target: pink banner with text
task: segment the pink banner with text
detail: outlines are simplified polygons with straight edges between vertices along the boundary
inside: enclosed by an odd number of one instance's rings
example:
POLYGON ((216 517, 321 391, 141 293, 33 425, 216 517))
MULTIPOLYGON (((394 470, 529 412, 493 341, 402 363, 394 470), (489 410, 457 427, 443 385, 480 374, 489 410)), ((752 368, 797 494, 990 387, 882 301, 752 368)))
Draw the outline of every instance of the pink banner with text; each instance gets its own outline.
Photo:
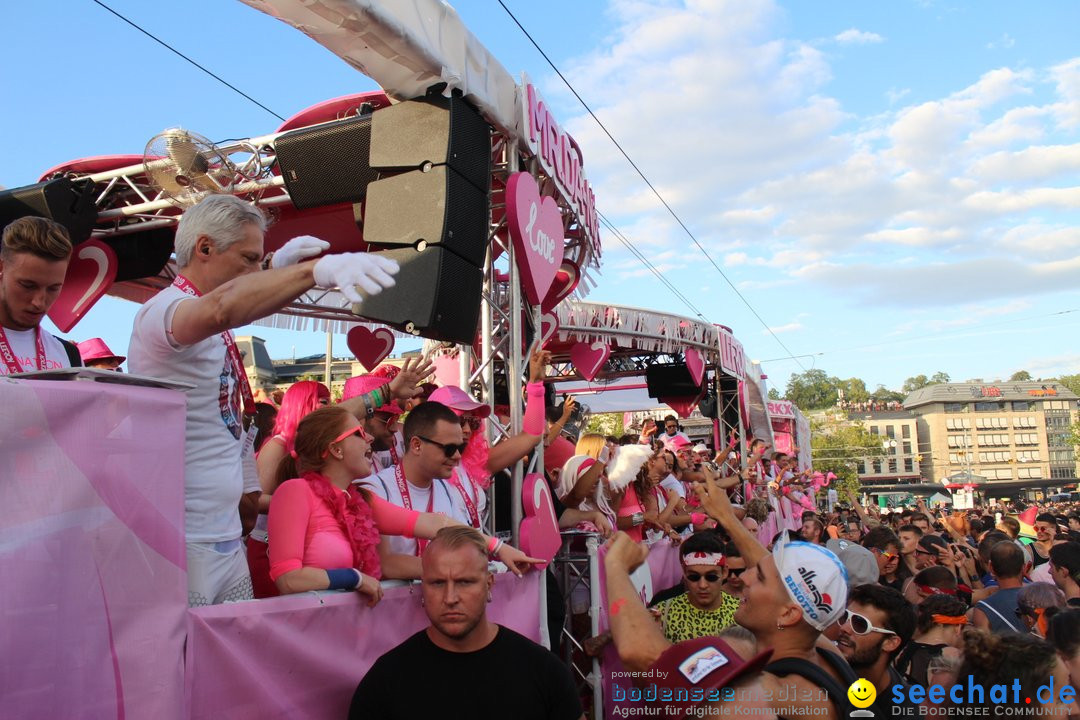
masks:
POLYGON ((183 474, 185 397, 177 391, 80 381, 36 381, 0 379, 0 579, 0 611, 2 615, 0 690, 4 716, 27 720, 83 717, 170 720, 183 718, 183 649, 187 608, 183 515, 183 474))

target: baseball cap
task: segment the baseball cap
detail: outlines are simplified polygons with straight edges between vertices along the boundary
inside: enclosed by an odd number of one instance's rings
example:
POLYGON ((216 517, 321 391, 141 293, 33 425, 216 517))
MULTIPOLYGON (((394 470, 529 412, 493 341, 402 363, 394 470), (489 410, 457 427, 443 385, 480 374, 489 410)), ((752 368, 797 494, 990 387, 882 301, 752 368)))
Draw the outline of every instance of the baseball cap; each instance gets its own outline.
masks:
POLYGON ((678 434, 673 437, 664 440, 664 444, 666 449, 677 451, 691 445, 691 443, 685 436, 678 434))
POLYGON ((937 535, 929 534, 921 537, 918 543, 922 549, 936 555, 938 551, 936 548, 948 548, 948 543, 941 537, 937 535))
POLYGON ((840 559, 848 573, 849 588, 871 583, 876 583, 879 578, 879 573, 876 559, 872 552, 863 546, 840 539, 830 539, 825 546, 840 559))
POLYGON ((692 448, 692 451, 696 453, 705 453, 709 452, 709 448, 705 445, 701 443, 699 443, 692 448))
POLYGON ((454 410, 457 414, 470 413, 481 418, 487 418, 491 412, 491 407, 472 398, 459 387, 448 385, 437 389, 428 397, 428 401, 439 402, 454 410))
POLYGON ((695 700, 678 701, 669 699, 663 701, 665 705, 680 708, 673 717, 681 717, 692 708, 710 700, 710 691, 728 686, 745 676, 760 672, 772 656, 773 650, 768 649, 748 659, 744 659, 721 638, 713 636, 705 636, 677 643, 663 652, 653 666, 650 675, 654 676, 658 690, 670 688, 672 697, 699 697, 695 700))
MULTIPOLYGON (((342 400, 347 400, 360 395, 366 394, 383 385, 388 381, 386 377, 372 375, 353 376, 346 381, 343 389, 342 400)), ((375 409, 375 411, 389 413, 393 415, 401 415, 404 411, 394 400, 375 409)))
POLYGON ((848 572, 844 565, 834 553, 825 547, 801 541, 789 542, 785 534, 774 546, 773 557, 782 582, 792 600, 801 607, 804 619, 814 628, 823 631, 837 620, 846 608, 848 592, 848 572))

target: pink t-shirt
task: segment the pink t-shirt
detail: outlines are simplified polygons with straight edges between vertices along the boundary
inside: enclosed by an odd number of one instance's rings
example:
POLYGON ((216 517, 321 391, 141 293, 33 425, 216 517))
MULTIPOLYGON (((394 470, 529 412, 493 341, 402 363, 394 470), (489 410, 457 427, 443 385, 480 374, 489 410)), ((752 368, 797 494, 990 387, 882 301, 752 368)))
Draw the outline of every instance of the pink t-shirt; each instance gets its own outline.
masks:
MULTIPOLYGON (((639 512, 644 512, 644 507, 639 499, 634 484, 628 485, 618 512, 618 517, 629 517, 639 512)), ((641 542, 644 538, 643 525, 637 525, 625 531, 635 542, 641 542)))
MULTIPOLYGON (((268 519, 270 574, 272 581, 286 573, 306 567, 329 569, 354 567, 352 547, 345 533, 329 508, 312 490, 308 481, 301 478, 294 478, 283 483, 272 495, 268 519)), ((414 537, 415 524, 421 513, 396 506, 374 495, 370 495, 373 517, 380 534, 414 537)))

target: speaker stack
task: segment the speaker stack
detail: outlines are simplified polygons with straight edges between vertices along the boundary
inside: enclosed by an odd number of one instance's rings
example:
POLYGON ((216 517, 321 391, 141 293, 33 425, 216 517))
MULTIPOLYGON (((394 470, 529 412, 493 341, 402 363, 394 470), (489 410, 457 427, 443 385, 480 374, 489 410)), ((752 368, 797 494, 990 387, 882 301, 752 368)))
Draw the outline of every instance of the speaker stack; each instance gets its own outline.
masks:
POLYGON ((490 215, 491 142, 489 125, 461 98, 430 95, 349 119, 289 132, 275 140, 278 165, 294 205, 300 209, 345 202, 355 203, 354 214, 362 228, 364 240, 373 250, 398 262, 401 267, 395 286, 365 300, 358 310, 364 317, 433 339, 465 343, 474 341, 479 313, 490 215))
POLYGON ((71 242, 77 245, 89 239, 97 218, 97 212, 94 202, 93 184, 88 181, 76 182, 64 177, 9 190, 0 191, 0 230, 16 219, 26 216, 37 216, 53 220, 67 229, 71 242))

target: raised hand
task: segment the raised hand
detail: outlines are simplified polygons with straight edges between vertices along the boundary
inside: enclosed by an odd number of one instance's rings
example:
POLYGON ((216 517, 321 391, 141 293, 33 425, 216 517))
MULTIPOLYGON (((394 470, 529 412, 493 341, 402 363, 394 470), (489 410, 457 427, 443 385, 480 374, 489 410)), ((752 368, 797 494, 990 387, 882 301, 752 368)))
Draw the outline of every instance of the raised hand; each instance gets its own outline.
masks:
POLYGON ((422 389, 418 387, 431 373, 434 367, 432 362, 425 357, 415 358, 411 357, 406 359, 399 372, 391 382, 389 389, 394 396, 403 400, 408 400, 422 393, 422 389))

